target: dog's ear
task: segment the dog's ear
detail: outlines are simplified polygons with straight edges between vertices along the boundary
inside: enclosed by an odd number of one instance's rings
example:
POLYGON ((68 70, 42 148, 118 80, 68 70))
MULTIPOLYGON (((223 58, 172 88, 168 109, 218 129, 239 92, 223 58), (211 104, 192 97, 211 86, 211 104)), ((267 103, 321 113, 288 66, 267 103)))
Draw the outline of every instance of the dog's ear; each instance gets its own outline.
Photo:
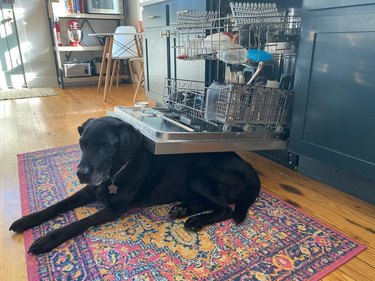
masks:
POLYGON ((87 120, 80 126, 78 126, 78 132, 80 136, 81 136, 85 128, 90 121, 94 120, 94 118, 91 118, 87 120))
POLYGON ((132 126, 124 122, 122 123, 117 126, 119 138, 121 143, 120 144, 120 154, 123 159, 130 159, 138 149, 142 142, 142 134, 132 126))

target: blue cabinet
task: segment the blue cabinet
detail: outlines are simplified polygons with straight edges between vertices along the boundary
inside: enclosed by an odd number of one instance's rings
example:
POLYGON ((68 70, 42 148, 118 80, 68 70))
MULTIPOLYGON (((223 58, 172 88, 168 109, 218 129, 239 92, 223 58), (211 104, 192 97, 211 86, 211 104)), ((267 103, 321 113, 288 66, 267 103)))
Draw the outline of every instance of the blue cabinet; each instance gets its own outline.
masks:
POLYGON ((375 124, 375 70, 374 66, 375 26, 375 3, 369 4, 365 1, 305 1, 300 45, 297 62, 295 88, 295 92, 289 149, 300 156, 299 171, 321 180, 371 202, 375 203, 375 124))

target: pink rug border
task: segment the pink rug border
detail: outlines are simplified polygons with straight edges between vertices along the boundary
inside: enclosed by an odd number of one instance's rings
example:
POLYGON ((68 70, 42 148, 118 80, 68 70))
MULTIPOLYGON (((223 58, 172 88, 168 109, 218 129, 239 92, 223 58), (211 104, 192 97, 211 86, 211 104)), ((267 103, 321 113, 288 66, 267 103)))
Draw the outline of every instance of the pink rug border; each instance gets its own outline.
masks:
MULTIPOLYGON (((321 221, 297 207, 285 201, 282 197, 271 192, 262 189, 262 192, 281 201, 289 207, 303 214, 304 215, 328 228, 334 232, 343 236, 347 239, 359 245, 358 248, 347 255, 341 258, 321 272, 313 277, 310 281, 318 281, 332 272, 359 254, 367 248, 366 245, 361 243, 344 233, 321 221)), ((51 152, 55 150, 57 151, 63 148, 70 148, 78 145, 74 144, 71 145, 47 149, 18 154, 18 168, 20 189, 21 203, 22 215, 30 214, 29 204, 26 187, 25 163, 25 156, 38 152, 51 152), (24 165, 20 165, 21 162, 24 165)), ((37 269, 37 261, 34 255, 27 253, 29 247, 33 241, 32 232, 33 231, 29 230, 24 233, 24 244, 25 248, 28 277, 28 281, 39 280, 39 273, 32 270, 32 266, 37 269)))
POLYGON ((361 243, 355 239, 344 233, 325 223, 313 216, 285 201, 282 197, 271 192, 262 190, 265 193, 281 201, 288 206, 293 209, 299 212, 329 229, 334 232, 357 244, 358 248, 335 262, 320 273, 314 276, 310 281, 318 281, 332 272, 356 256, 360 253, 367 249, 366 245, 361 243))
MULTIPOLYGON (((28 156, 37 153, 48 153, 58 151, 63 148, 66 149, 75 147, 79 145, 77 144, 68 145, 59 147, 31 151, 29 152, 21 153, 17 154, 18 162, 18 171, 20 188, 21 206, 22 216, 26 215, 30 213, 28 196, 26 186, 26 178, 25 167, 24 163, 28 156), (22 165, 19 164, 22 163, 22 165)), ((26 261, 28 276, 28 281, 35 281, 39 280, 38 263, 36 258, 33 254, 29 254, 28 250, 34 239, 33 240, 32 230, 28 230, 23 233, 24 237, 24 244, 26 257, 26 261), (37 270, 33 270, 34 267, 37 270)))
MULTIPOLYGON (((27 194, 26 185, 26 180, 25 167, 24 163, 25 161, 23 156, 26 154, 18 154, 18 168, 19 176, 20 190, 21 204, 22 216, 26 215, 30 213, 29 206, 29 202, 27 194)), ((36 258, 32 255, 28 253, 28 249, 31 244, 33 239, 31 230, 28 230, 23 233, 24 237, 24 244, 26 257, 26 261, 28 276, 28 281, 38 280, 40 274, 37 272, 38 266, 36 258), (33 268, 37 268, 34 271, 33 268)))

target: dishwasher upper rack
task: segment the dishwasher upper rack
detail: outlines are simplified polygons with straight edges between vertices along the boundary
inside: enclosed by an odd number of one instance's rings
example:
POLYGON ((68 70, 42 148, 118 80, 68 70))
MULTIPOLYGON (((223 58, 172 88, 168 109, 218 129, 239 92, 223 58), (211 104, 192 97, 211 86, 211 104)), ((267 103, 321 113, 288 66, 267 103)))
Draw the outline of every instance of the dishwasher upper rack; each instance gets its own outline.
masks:
POLYGON ((177 111, 186 116, 210 123, 217 127, 220 126, 224 132, 228 132, 232 131, 233 127, 240 128, 245 132, 251 132, 258 126, 272 130, 275 134, 281 134, 289 129, 293 92, 292 91, 256 86, 233 84, 222 85, 218 88, 213 89, 206 86, 204 82, 197 81, 168 78, 165 81, 164 101, 168 107, 177 111), (212 94, 216 97, 212 99, 212 94), (208 96, 210 91, 211 97, 208 96))
MULTIPOLYGON (((233 7, 231 16, 219 18, 216 15, 207 20, 205 24, 191 24, 195 20, 188 21, 189 16, 196 19, 194 12, 188 11, 178 13, 177 20, 176 36, 177 46, 177 58, 186 60, 213 59, 220 59, 220 52, 224 52, 228 50, 234 54, 244 52, 251 49, 261 51, 265 51, 272 54, 274 60, 286 57, 295 57, 298 50, 298 46, 300 30, 300 16, 296 15, 289 15, 271 10, 266 12, 255 14, 249 7, 249 11, 240 13, 237 2, 237 7, 233 7)), ((209 14, 214 12, 206 12, 202 14, 202 18, 205 13, 209 14)), ((245 61, 238 60, 239 65, 245 61)))

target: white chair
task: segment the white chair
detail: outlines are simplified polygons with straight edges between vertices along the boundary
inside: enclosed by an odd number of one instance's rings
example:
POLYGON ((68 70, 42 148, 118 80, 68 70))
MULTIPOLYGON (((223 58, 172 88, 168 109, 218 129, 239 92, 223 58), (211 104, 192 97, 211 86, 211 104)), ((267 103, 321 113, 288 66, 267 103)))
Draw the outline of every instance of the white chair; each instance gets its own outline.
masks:
MULTIPOLYGON (((111 89, 114 77, 116 74, 116 83, 118 87, 120 67, 120 60, 127 60, 132 58, 136 58, 141 56, 140 51, 138 44, 137 33, 135 27, 131 26, 120 26, 115 29, 114 35, 107 38, 106 42, 104 58, 107 58, 107 68, 104 89, 104 93, 103 100, 106 101, 107 92, 111 89), (111 66, 113 60, 113 68, 111 72, 111 66)), ((100 91, 102 76, 103 78, 104 66, 100 72, 98 84, 98 92, 100 91)))

